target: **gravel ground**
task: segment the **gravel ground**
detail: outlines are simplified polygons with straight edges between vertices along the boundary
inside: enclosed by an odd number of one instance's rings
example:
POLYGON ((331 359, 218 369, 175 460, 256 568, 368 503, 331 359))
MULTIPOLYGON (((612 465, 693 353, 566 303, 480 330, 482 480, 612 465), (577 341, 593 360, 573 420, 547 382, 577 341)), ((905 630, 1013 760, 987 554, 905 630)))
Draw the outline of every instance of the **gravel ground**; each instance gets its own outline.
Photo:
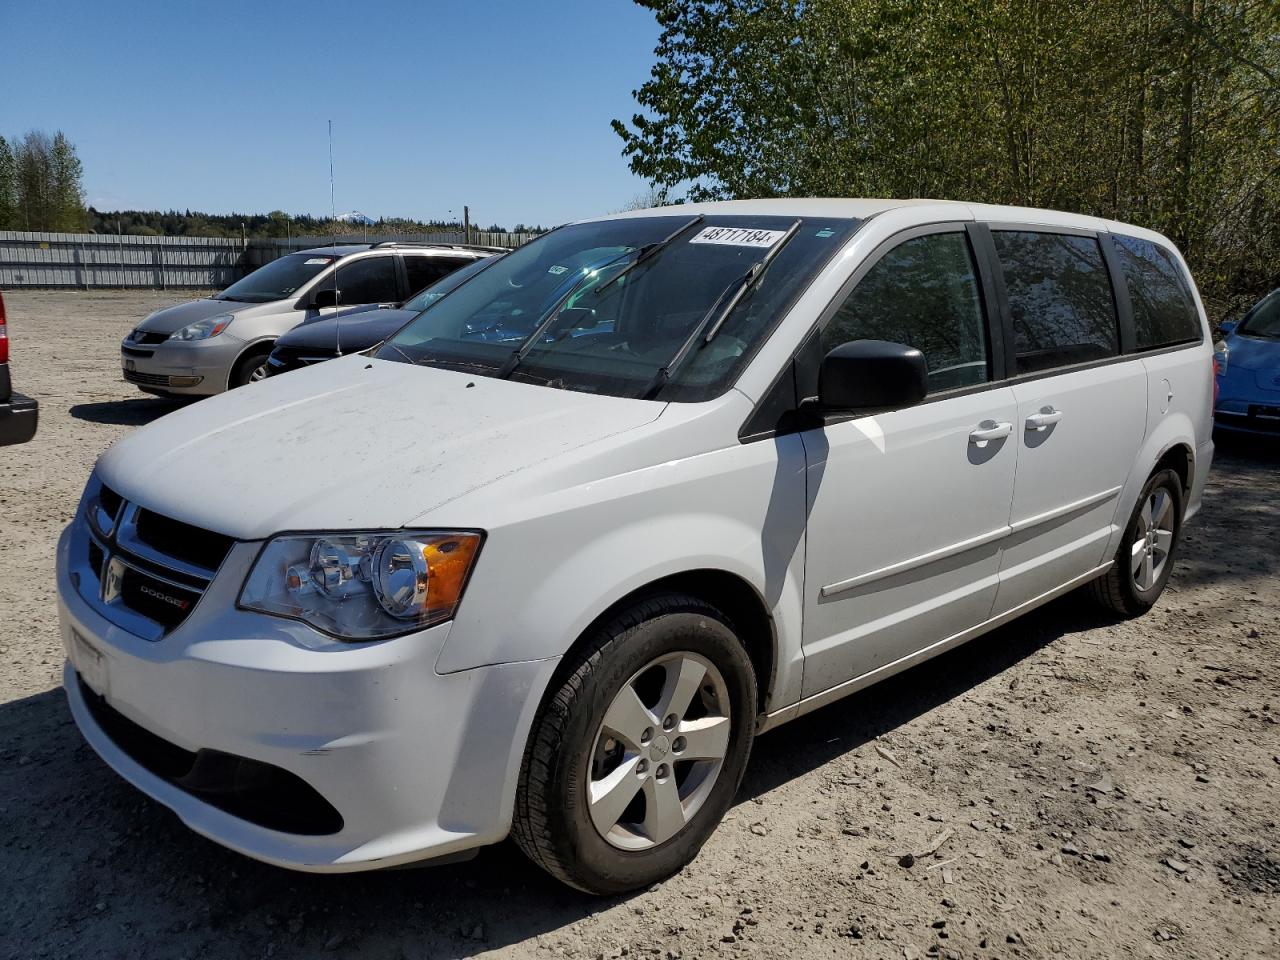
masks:
POLYGON ((171 408, 141 396, 119 379, 117 342, 144 312, 176 299, 172 293, 8 293, 16 385, 42 401, 41 432, 32 444, 0 453, 0 956, 335 957, 736 957, 1280 957, 1280 547, 1280 453, 1249 444, 1220 449, 1202 513, 1189 529, 1169 592, 1153 612, 1136 623, 1111 623, 1071 596, 922 667, 760 738, 736 807, 690 869, 645 893, 608 901, 579 896, 544 877, 507 843, 458 866, 339 877, 296 875, 248 861, 200 838, 113 775, 79 739, 58 687, 61 659, 54 603, 53 550, 95 458, 112 441, 171 408))

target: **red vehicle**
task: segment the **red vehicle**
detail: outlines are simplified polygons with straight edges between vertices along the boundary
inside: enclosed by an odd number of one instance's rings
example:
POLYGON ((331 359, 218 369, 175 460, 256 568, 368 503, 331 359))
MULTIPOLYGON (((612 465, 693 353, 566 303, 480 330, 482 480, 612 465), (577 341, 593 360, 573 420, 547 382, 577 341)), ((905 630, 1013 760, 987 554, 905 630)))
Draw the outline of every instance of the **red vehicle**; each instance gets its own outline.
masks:
POLYGON ((36 432, 38 416, 38 404, 34 399, 12 392, 8 365, 9 353, 5 308, 2 294, 0 294, 0 446, 28 442, 36 432))

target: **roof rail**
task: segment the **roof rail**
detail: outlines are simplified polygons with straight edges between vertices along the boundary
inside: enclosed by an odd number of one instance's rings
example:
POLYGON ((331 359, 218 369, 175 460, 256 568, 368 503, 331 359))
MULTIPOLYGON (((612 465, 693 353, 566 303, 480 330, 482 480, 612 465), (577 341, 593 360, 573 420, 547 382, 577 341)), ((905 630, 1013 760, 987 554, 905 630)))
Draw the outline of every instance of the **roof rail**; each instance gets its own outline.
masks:
POLYGON ((506 252, 511 249, 507 247, 460 243, 430 242, 400 241, 383 241, 372 243, 371 249, 404 247, 446 249, 473 251, 498 252, 506 252))

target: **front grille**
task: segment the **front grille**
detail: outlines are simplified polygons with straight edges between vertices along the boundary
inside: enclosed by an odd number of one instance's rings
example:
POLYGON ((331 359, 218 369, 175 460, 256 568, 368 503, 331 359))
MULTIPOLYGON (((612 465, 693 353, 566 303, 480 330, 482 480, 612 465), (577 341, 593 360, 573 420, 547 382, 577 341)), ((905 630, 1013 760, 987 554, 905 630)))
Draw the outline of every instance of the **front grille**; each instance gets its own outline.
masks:
POLYGON ((139 330, 134 330, 128 340, 135 344, 145 344, 154 345, 164 342, 169 339, 170 334, 162 333, 157 333, 139 330))
POLYGON ((135 524, 137 540, 161 553, 212 572, 217 570, 235 542, 233 538, 178 521, 143 508, 138 508, 135 524))
POLYGON ((123 498, 117 493, 104 484, 100 486, 97 497, 99 503, 103 509, 110 517, 114 518, 118 516, 119 510, 123 503, 123 498))
POLYGON ((78 560, 80 592, 109 620, 124 629, 153 641, 161 639, 189 616, 235 543, 233 538, 164 516, 126 501, 109 488, 101 484, 87 500, 84 519, 85 549, 78 560))
POLYGON ((139 358, 149 358, 155 355, 155 350, 138 348, 130 346, 122 346, 121 350, 124 355, 139 358))
POLYGON ((316 789, 295 774, 273 765, 211 749, 188 751, 155 734, 119 713, 77 677, 80 694, 99 728, 122 751, 146 770, 202 801, 233 816, 265 828, 298 835, 319 836, 338 833, 345 825, 342 816, 316 789))
POLYGON ((170 630, 180 624, 199 600, 203 591, 166 581, 138 568, 125 566, 120 572, 120 600, 130 609, 170 630))
POLYGON ((166 387, 170 386, 170 377, 166 375, 151 374, 134 371, 125 370, 122 375, 126 381, 139 385, 157 387, 166 387))

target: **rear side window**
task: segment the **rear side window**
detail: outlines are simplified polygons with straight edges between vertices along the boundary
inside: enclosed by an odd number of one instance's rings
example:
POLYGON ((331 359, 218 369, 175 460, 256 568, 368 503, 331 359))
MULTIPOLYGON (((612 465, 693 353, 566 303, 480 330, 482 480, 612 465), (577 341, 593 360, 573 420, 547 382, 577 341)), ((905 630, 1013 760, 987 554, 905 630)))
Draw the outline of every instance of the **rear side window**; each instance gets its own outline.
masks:
POLYGON ((418 256, 406 254, 404 258, 410 294, 411 296, 426 287, 472 261, 468 259, 452 256, 418 256))
POLYGON ((996 230, 992 233, 1007 291, 1015 338, 1016 373, 1023 374, 1110 357, 1118 354, 1117 316, 1109 277, 1096 238, 1040 232, 996 230))
POLYGON ((339 263, 336 270, 336 284, 341 293, 341 304, 350 305, 399 302, 400 298, 397 281, 394 256, 387 255, 363 258, 339 263))
POLYGON ((1202 335, 1199 318, 1189 284, 1176 260, 1169 252, 1153 242, 1121 235, 1113 235, 1133 313, 1137 348, 1141 351, 1200 340, 1202 335))
POLYGON ((988 381, 988 369, 984 314, 973 257, 964 232, 925 235, 905 241, 886 253, 862 278, 822 332, 823 353, 851 340, 874 339, 908 344, 921 350, 928 364, 930 394, 988 381))

